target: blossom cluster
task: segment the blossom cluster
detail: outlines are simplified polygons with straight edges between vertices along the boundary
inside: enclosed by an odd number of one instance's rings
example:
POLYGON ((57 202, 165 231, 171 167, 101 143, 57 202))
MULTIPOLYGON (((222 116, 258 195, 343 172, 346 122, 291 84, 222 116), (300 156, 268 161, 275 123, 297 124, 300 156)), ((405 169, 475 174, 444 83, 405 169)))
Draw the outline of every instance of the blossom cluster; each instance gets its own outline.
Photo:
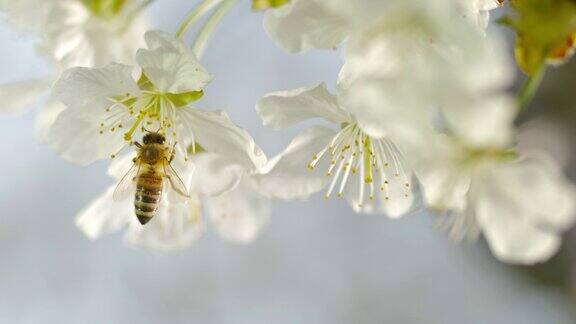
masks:
POLYGON ((537 15, 530 10, 530 0, 512 1, 517 14, 502 20, 518 32, 516 57, 521 69, 530 75, 529 82, 518 98, 511 91, 516 72, 499 31, 487 32, 491 11, 502 7, 502 0, 253 0, 253 9, 264 10, 264 28, 272 41, 289 53, 339 49, 344 62, 335 80, 321 80, 316 84, 266 94, 254 105, 265 126, 278 131, 311 119, 319 122, 303 130, 280 154, 268 159, 247 131, 235 124, 224 111, 199 109, 206 85, 219 80, 200 63, 209 38, 236 0, 204 0, 189 13, 176 33, 153 30, 143 12, 152 1, 138 0, 0 0, 0 8, 10 24, 39 38, 39 51, 53 64, 53 75, 0 86, 4 113, 20 113, 46 91, 52 93, 38 117, 38 135, 66 160, 83 165, 113 157, 108 174, 117 181, 77 217, 76 224, 90 239, 126 228, 127 242, 163 252, 188 247, 206 231, 205 212, 221 236, 237 242, 251 242, 269 220, 271 199, 302 200, 322 191, 326 199, 343 197, 355 213, 371 213, 399 219, 425 207, 455 241, 484 237, 496 258, 508 263, 529 264, 546 261, 559 249, 562 233, 571 226, 576 216, 576 190, 556 161, 541 152, 531 152, 518 145, 517 119, 533 94, 547 64, 567 61, 574 47, 576 5, 569 1, 562 5, 562 20, 552 25, 562 31, 562 36, 546 38, 527 29, 537 15), (114 199, 114 188, 131 166, 139 140, 152 131, 162 133, 173 150, 172 166, 179 172, 190 195, 183 196, 165 186, 156 216, 144 227, 134 216, 133 201, 114 199), (204 16, 208 16, 191 47, 184 42, 186 32, 204 16))

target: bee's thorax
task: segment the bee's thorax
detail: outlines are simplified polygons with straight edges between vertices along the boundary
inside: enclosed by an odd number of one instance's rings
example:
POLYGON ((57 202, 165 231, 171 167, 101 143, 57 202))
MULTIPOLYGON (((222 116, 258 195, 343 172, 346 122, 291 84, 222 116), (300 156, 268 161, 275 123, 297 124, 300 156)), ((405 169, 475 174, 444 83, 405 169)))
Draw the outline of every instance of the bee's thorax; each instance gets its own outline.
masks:
POLYGON ((146 144, 140 149, 140 153, 139 155, 142 162, 149 165, 154 165, 160 162, 164 156, 164 146, 157 144, 146 144))

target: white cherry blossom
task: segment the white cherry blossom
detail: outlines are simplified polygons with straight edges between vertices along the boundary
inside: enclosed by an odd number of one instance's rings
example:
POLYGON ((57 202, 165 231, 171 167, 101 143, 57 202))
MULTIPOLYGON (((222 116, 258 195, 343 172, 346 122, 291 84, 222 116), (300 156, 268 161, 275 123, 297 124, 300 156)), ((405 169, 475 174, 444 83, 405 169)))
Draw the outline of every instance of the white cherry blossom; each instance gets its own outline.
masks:
POLYGON ((561 233, 571 225, 576 214, 576 192, 573 185, 566 180, 559 168, 542 155, 527 154, 514 147, 515 132, 513 123, 518 111, 516 102, 505 95, 487 93, 484 99, 479 96, 467 103, 463 101, 460 110, 439 109, 433 119, 429 117, 431 110, 419 109, 417 105, 403 106, 404 111, 400 112, 397 106, 385 104, 386 92, 380 93, 376 87, 358 94, 357 101, 364 94, 364 105, 379 109, 381 116, 388 116, 390 120, 377 128, 378 132, 390 129, 391 134, 403 151, 420 184, 425 206, 442 215, 442 223, 448 230, 453 239, 473 238, 483 234, 495 256, 503 262, 529 264, 545 261, 556 252, 561 242, 561 233), (396 127, 385 128, 388 124, 396 127))
POLYGON ((222 154, 248 166, 263 164, 263 155, 256 147, 253 140, 247 132, 235 126, 224 112, 209 112, 193 107, 192 103, 202 97, 204 86, 213 78, 200 64, 192 53, 183 43, 167 33, 153 31, 146 34, 148 48, 139 50, 136 57, 140 69, 120 64, 111 64, 103 68, 75 68, 65 71, 54 87, 54 97, 66 105, 66 109, 58 116, 47 137, 48 144, 68 160, 81 164, 88 164, 98 159, 114 156, 125 146, 141 136, 143 129, 154 131, 160 129, 165 133, 168 142, 176 145, 177 157, 187 159, 189 154, 193 154, 198 143, 207 152, 222 154), (138 78, 134 79, 134 73, 141 73, 138 78))
POLYGON ((561 233, 572 225, 576 214, 576 190, 565 178, 559 169, 548 157, 524 155, 515 150, 497 146, 490 148, 476 148, 454 138, 439 134, 439 138, 428 137, 428 147, 422 147, 413 160, 416 174, 421 183, 426 205, 432 209, 445 215, 444 223, 453 239, 473 238, 480 233, 484 235, 494 255, 503 262, 529 264, 546 261, 558 250, 561 242, 561 233))
MULTIPOLYGON (((357 35, 364 34, 367 28, 378 21, 384 21, 404 10, 415 10, 437 15, 443 12, 456 13, 458 18, 463 17, 465 21, 482 31, 486 28, 489 17, 489 11, 496 8, 500 5, 498 0, 393 0, 382 1, 362 0, 349 1, 344 0, 291 0, 277 8, 267 9, 264 20, 264 26, 271 39, 287 51, 293 53, 299 53, 311 49, 333 49, 349 38, 353 38, 357 35)), ((420 23, 416 20, 406 21, 416 26, 420 23)), ((447 26, 452 23, 446 21, 447 26)), ((432 29, 437 26, 430 26, 432 29)))
MULTIPOLYGON (((192 156, 194 168, 191 164, 174 162, 174 166, 179 172, 184 182, 190 186, 190 197, 186 198, 176 193, 166 185, 157 215, 144 226, 139 223, 134 213, 134 198, 117 201, 113 199, 115 183, 76 217, 76 225, 87 237, 94 240, 114 232, 125 230, 125 239, 128 244, 147 249, 163 252, 170 252, 187 248, 197 241, 206 232, 208 223, 212 223, 217 232, 225 239, 237 243, 250 243, 255 239, 262 228, 267 224, 270 212, 269 201, 259 194, 252 178, 252 171, 232 162, 220 155, 203 152, 192 156), (203 216, 205 211, 210 217, 203 216)), ((119 181, 130 166, 131 155, 126 156, 113 162, 108 173, 119 181)))
POLYGON ((145 0, 86 1, 82 0, 0 0, 0 9, 5 15, 6 19, 19 29, 36 37, 39 42, 38 48, 41 53, 47 56, 56 67, 62 69, 78 66, 95 67, 103 66, 112 61, 123 63, 131 63, 135 52, 143 43, 142 37, 148 26, 147 19, 138 13, 145 0))
POLYGON ((372 136, 366 133, 355 115, 346 110, 346 106, 340 105, 338 96, 329 93, 324 83, 313 87, 267 94, 259 101, 257 109, 265 125, 275 129, 285 128, 308 119, 318 118, 330 123, 334 127, 330 128, 318 125, 305 130, 292 141, 285 151, 270 161, 260 179, 260 188, 271 197, 285 199, 302 199, 325 188, 326 192, 325 197, 338 196, 346 198, 356 212, 375 213, 385 213, 391 217, 398 217, 406 213, 412 204, 413 198, 411 194, 411 171, 406 168, 401 153, 394 143, 385 136, 372 136))

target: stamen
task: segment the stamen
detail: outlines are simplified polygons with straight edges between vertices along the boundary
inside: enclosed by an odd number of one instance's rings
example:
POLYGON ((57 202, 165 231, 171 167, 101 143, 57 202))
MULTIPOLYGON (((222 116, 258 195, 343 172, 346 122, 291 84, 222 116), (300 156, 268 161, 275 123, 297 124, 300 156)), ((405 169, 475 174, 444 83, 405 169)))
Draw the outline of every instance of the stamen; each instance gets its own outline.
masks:
POLYGON ((352 163, 354 158, 355 157, 350 154, 350 156, 348 160, 345 165, 345 172, 339 189, 338 194, 340 197, 344 194, 343 193, 345 187, 352 168, 352 163))
POLYGON ((326 194, 326 198, 329 198, 334 188, 342 170, 344 165, 344 161, 342 161, 340 162, 335 175, 331 183, 328 191, 326 194))
POLYGON ((156 97, 152 97, 149 101, 147 106, 140 111, 136 120, 130 129, 124 134, 124 138, 127 142, 132 140, 132 136, 136 130, 145 119, 148 115, 148 114, 152 108, 153 109, 158 100, 158 98, 156 97))
POLYGON ((326 146, 313 156, 311 161, 307 166, 311 169, 315 169, 323 159, 327 165, 326 176, 332 176, 325 198, 330 197, 334 191, 338 182, 339 184, 337 193, 339 197, 344 196, 351 174, 358 174, 358 186, 357 197, 353 197, 359 207, 362 207, 366 199, 373 200, 379 197, 383 200, 390 200, 389 183, 391 177, 400 179, 393 181, 402 181, 398 185, 405 189, 404 197, 408 197, 410 192, 410 185, 407 181, 401 160, 401 154, 395 146, 385 138, 373 138, 363 133, 356 123, 350 123, 334 136, 326 146), (327 161, 327 152, 329 152, 330 160, 327 161))
MULTIPOLYGON (((360 163, 360 168, 359 187, 359 192, 358 207, 362 207, 364 199, 364 186, 365 176, 364 163, 360 163)), ((362 152, 361 154, 361 158, 363 161, 364 156, 364 152, 362 152)))
POLYGON ((129 145, 125 144, 115 153, 110 155, 110 158, 113 159, 120 155, 120 154, 124 149, 125 148, 129 146, 130 145, 132 145, 132 142, 130 142, 129 145))

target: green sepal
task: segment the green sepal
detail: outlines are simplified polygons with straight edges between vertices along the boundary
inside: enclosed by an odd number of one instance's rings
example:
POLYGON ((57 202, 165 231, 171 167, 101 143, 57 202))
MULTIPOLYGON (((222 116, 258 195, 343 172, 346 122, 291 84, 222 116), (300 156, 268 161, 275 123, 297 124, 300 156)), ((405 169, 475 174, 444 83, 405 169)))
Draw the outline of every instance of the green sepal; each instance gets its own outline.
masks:
POLYGON ((183 93, 175 94, 170 93, 166 94, 166 96, 177 108, 185 106, 192 102, 196 101, 202 98, 204 94, 205 93, 201 90, 202 91, 192 91, 183 93))
POLYGON ((533 75, 542 69, 543 65, 553 58, 554 54, 563 48, 567 46, 567 43, 576 32, 576 1, 572 0, 511 0, 511 5, 515 12, 514 14, 507 16, 500 20, 501 23, 515 30, 517 34, 517 38, 515 48, 515 53, 518 65, 527 75, 533 75))
POLYGON ((152 83, 146 75, 142 72, 139 79, 137 83, 139 87, 141 90, 150 91, 154 91, 155 89, 154 85, 152 83))
MULTIPOLYGON (((165 94, 166 98, 172 102, 177 108, 185 106, 192 102, 196 101, 202 98, 205 92, 201 91, 192 91, 181 93, 176 94, 170 93, 165 94)), ((156 91, 155 87, 146 75, 142 73, 138 81, 138 85, 141 90, 150 91, 156 91)))

